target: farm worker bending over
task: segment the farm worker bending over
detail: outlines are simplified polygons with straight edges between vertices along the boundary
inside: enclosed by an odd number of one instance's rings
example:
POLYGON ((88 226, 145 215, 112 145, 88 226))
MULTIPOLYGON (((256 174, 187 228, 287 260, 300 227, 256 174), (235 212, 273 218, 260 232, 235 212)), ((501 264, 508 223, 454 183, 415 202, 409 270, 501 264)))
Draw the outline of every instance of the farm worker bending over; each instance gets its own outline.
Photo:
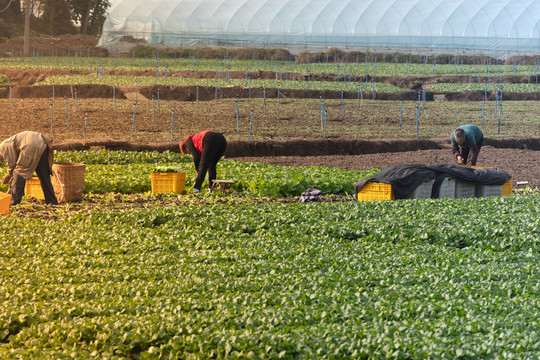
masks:
POLYGON ((2 178, 2 184, 6 184, 11 180, 9 192, 12 196, 11 201, 11 205, 16 205, 20 203, 25 191, 26 181, 30 179, 35 171, 40 181, 43 191, 46 203, 51 204, 58 204, 50 178, 52 173, 53 151, 50 146, 52 145, 52 140, 48 137, 40 133, 29 131, 24 131, 13 136, 5 140, 0 143, 0 161, 4 162, 8 169, 8 174, 2 178))
POLYGON ((475 125, 462 125, 453 132, 450 137, 452 146, 452 151, 457 160, 459 165, 475 166, 483 141, 483 134, 479 127, 475 125))
POLYGON ((193 156, 195 168, 197 173, 196 181, 194 186, 193 193, 197 193, 199 192, 208 170, 209 189, 213 189, 213 182, 216 178, 216 165, 225 152, 227 143, 225 137, 219 133, 208 131, 203 131, 194 135, 190 135, 181 140, 180 145, 180 149, 183 154, 190 154, 193 156))

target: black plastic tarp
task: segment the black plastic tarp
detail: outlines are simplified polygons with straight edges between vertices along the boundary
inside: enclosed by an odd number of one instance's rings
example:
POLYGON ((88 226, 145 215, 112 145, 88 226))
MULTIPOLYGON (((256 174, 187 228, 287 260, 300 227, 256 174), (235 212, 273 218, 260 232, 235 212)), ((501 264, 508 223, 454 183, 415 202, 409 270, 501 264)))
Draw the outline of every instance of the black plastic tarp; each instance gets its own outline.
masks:
POLYGON ((370 182, 391 184, 394 198, 399 199, 404 198, 411 193, 423 182, 429 180, 435 180, 433 188, 432 197, 438 197, 439 188, 443 179, 449 177, 465 183, 485 185, 502 185, 511 179, 511 176, 503 170, 498 168, 473 168, 452 164, 438 164, 429 166, 418 164, 410 164, 393 166, 383 169, 373 176, 359 180, 356 184, 355 191, 357 193, 362 189, 365 184, 370 182))

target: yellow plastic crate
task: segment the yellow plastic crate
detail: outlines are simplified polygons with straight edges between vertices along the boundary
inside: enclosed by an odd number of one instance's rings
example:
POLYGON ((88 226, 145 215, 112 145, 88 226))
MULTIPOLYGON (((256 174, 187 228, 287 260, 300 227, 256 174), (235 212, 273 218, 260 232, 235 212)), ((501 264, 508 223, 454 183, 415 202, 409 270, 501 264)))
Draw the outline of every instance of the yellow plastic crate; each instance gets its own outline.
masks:
POLYGON ((11 194, 3 193, 0 192, 0 214, 7 215, 9 214, 9 208, 11 200, 11 194))
POLYGON ((512 180, 509 180, 509 181, 504 184, 503 183, 502 190, 502 196, 510 196, 512 193, 512 180))
POLYGON ((38 177, 32 177, 31 179, 26 181, 25 190, 25 195, 31 195, 36 198, 41 200, 45 199, 43 191, 38 177))
POLYGON ((388 200, 394 200, 391 184, 379 183, 367 183, 357 194, 358 201, 388 200))
POLYGON ((180 172, 178 173, 151 173, 151 185, 153 193, 170 193, 168 192, 182 193, 185 188, 185 184, 186 172, 180 172))

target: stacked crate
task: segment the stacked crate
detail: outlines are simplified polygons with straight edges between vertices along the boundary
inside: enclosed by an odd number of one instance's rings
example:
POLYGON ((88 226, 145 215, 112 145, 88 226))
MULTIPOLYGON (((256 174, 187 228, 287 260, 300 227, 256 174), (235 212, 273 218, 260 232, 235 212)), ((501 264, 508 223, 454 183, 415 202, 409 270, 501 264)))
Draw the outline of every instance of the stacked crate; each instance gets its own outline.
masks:
POLYGON ((415 199, 427 199, 431 198, 432 188, 433 188, 434 180, 426 180, 416 187, 416 189, 408 195, 407 194, 406 198, 415 199))

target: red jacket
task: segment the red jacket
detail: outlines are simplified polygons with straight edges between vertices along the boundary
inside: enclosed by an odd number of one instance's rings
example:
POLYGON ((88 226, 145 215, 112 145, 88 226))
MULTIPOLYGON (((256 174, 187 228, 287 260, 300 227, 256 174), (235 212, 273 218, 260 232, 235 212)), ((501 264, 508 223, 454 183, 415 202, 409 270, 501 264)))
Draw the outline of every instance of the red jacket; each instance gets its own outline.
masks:
POLYGON ((203 139, 206 134, 210 132, 211 131, 203 131, 189 137, 189 138, 193 140, 193 143, 195 148, 199 154, 200 155, 202 154, 203 144, 203 139))

